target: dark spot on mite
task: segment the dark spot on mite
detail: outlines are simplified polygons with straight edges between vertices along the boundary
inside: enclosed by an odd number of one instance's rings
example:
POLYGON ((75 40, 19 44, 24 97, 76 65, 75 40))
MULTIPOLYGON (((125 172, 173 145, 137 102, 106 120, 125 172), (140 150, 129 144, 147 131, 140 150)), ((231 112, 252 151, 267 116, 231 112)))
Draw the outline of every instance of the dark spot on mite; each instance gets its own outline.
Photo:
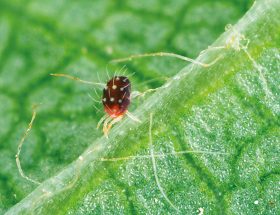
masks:
POLYGON ((128 78, 124 76, 115 76, 107 82, 106 86, 103 90, 102 102, 104 107, 105 112, 109 114, 112 118, 116 118, 117 117, 125 114, 127 110, 130 103, 131 86, 130 82, 128 78))

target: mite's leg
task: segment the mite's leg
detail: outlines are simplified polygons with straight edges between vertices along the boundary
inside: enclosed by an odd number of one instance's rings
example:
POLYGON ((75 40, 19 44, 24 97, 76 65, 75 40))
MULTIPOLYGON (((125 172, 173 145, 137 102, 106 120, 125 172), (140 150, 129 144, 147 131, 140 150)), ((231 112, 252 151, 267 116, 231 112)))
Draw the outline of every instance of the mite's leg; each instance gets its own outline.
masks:
POLYGON ((103 132, 106 138, 108 138, 108 131, 109 133, 108 128, 108 124, 112 119, 110 116, 106 118, 103 125, 103 132))
POLYGON ((157 87, 159 88, 149 89, 143 92, 135 91, 134 90, 131 94, 131 98, 133 99, 139 97, 143 97, 148 93, 154 92, 161 88, 162 87, 157 87))
MULTIPOLYGON (((122 120, 123 116, 119 116, 119 117, 113 119, 109 116, 108 115, 104 115, 99 121, 97 126, 97 130, 99 128, 102 123, 104 123, 103 126, 103 131, 104 135, 108 138, 108 134, 113 125, 122 120)), ((138 118, 134 116, 129 112, 127 110, 126 114, 129 118, 137 122, 141 122, 138 118)))
POLYGON ((105 136, 108 136, 108 134, 112 126, 118 122, 122 120, 123 116, 118 116, 120 117, 115 118, 110 122, 109 123, 107 126, 106 131, 106 135, 104 132, 105 136))
POLYGON ((139 122, 140 124, 141 120, 139 119, 138 118, 128 111, 127 110, 126 114, 128 117, 134 121, 139 122))
POLYGON ((84 84, 94 85, 104 88, 106 85, 104 83, 92 82, 83 80, 77 77, 66 74, 58 73, 53 73, 49 75, 57 77, 62 77, 73 80, 79 82, 83 83, 84 84))
MULTIPOLYGON (((232 31, 233 33, 229 37, 225 43, 225 45, 219 46, 210 46, 205 50, 204 50, 199 54, 198 58, 203 55, 207 51, 211 51, 225 49, 233 48, 234 50, 239 51, 242 49, 247 48, 249 43, 249 40, 245 38, 245 36, 236 31, 232 25, 228 25, 227 27, 226 25, 226 31, 232 31)), ((111 62, 116 63, 128 61, 130 61, 137 58, 150 57, 160 56, 160 57, 164 56, 169 57, 173 57, 179 59, 198 65, 205 67, 207 67, 211 66, 217 62, 221 57, 222 56, 218 56, 216 59, 209 63, 204 63, 194 59, 180 55, 174 53, 164 52, 156 52, 154 53, 150 53, 138 54, 132 55, 128 57, 112 60, 111 62)))
POLYGON ((97 125, 97 129, 99 129, 100 125, 108 118, 110 117, 106 114, 106 115, 103 116, 99 121, 97 125))
POLYGON ((174 53, 162 52, 155 52, 157 53, 152 53, 138 54, 129 56, 129 57, 112 60, 111 62, 116 63, 128 61, 130 61, 133 59, 147 57, 153 57, 158 56, 163 57, 161 56, 168 57, 173 57, 179 59, 195 64, 199 65, 203 67, 209 67, 216 63, 221 57, 217 57, 216 59, 209 63, 203 63, 194 59, 190 58, 180 55, 174 53))
MULTIPOLYGON (((197 60, 192 59, 184 56, 172 53, 160 52, 156 52, 158 53, 148 53, 144 54, 132 55, 126 58, 117 59, 110 61, 116 63, 117 63, 131 60, 137 58, 147 57, 160 56, 172 57, 180 59, 185 61, 190 62, 194 64, 199 65, 203 67, 209 67, 215 64, 221 57, 222 56, 217 57, 216 59, 209 63, 203 63, 197 60)), ((157 91, 157 90, 162 87, 158 87, 160 88, 150 89, 142 93, 137 91, 133 92, 132 93, 132 98, 139 97, 139 96, 143 97, 144 96, 148 93, 157 91)), ((219 48, 221 47, 216 47, 219 48)))
POLYGON ((202 50, 199 54, 198 59, 207 52, 210 51, 214 51, 229 48, 226 46, 208 46, 208 48, 204 50, 202 50))
POLYGON ((35 120, 36 116, 36 109, 38 105, 34 105, 32 108, 33 110, 32 117, 28 127, 20 141, 20 144, 19 142, 17 153, 15 157, 16 157, 16 161, 17 167, 21 176, 29 181, 35 183, 35 184, 39 184, 41 183, 37 181, 33 179, 32 179, 25 175, 24 171, 22 169, 20 161, 20 155, 23 144, 28 135, 32 128, 34 120, 35 120))

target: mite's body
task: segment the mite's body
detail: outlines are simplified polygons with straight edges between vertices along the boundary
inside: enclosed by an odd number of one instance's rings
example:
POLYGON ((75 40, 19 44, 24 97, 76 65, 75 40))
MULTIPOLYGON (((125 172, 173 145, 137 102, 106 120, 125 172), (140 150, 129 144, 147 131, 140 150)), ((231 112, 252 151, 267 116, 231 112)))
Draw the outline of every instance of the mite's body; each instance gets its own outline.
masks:
POLYGON ((60 77, 65 77, 85 84, 89 84, 98 86, 103 88, 102 103, 104 107, 105 114, 98 123, 97 128, 99 128, 103 122, 103 132, 107 138, 110 130, 113 125, 118 122, 126 115, 135 121, 139 122, 141 121, 131 114, 128 110, 130 104, 131 94, 131 84, 127 76, 115 76, 109 80, 106 84, 100 83, 95 82, 85 81, 76 77, 65 74, 58 73, 50 75, 60 77))
POLYGON ((106 86, 103 90, 102 102, 104 107, 105 112, 112 118, 116 118, 121 117, 127 113, 128 107, 130 103, 131 85, 129 80, 127 77, 123 76, 115 76, 107 82, 106 86))
POLYGON ((97 126, 98 129, 103 122, 103 131, 106 137, 108 137, 108 134, 112 126, 116 123, 120 121, 123 117, 125 115, 129 116, 132 119, 139 122, 140 120, 135 117, 131 114, 129 113, 128 108, 130 104, 131 90, 131 84, 128 78, 129 77, 121 76, 114 76, 113 78, 109 80, 103 90, 102 103, 104 107, 105 115, 105 116, 101 118, 97 126))

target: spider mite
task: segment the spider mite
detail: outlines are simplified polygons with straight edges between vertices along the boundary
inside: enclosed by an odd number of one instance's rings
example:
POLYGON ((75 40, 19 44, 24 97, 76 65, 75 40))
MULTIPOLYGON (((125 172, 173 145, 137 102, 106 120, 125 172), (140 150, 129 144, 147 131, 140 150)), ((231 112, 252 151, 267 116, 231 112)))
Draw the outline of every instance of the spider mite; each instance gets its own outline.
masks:
MULTIPOLYGON (((98 123, 97 127, 98 129, 103 122, 103 131, 105 136, 108 137, 108 134, 112 126, 118 122, 126 115, 132 119, 132 120, 140 122, 141 121, 131 114, 128 110, 131 100, 131 83, 127 76, 123 76, 115 75, 105 84, 95 82, 85 81, 73 76, 66 74, 56 73, 54 74, 49 74, 52 76, 63 77, 86 84, 101 86, 103 87, 102 103, 104 107, 105 114, 98 123)), ((204 67, 208 67, 216 63, 220 58, 220 57, 217 58, 210 63, 209 64, 200 62, 196 60, 187 57, 172 53, 160 52, 156 53, 149 53, 136 55, 132 55, 126 58, 118 59, 111 61, 117 63, 131 60, 135 58, 149 57, 158 56, 163 56, 176 58, 204 67)), ((144 96, 146 93, 155 91, 159 88, 155 89, 150 89, 142 93, 136 92, 135 96, 144 96)))
POLYGON ((130 118, 135 121, 139 122, 141 121, 131 114, 128 110, 131 100, 131 83, 128 76, 115 75, 105 84, 95 82, 85 81, 75 77, 65 74, 61 74, 55 73, 57 74, 50 74, 51 76, 64 77, 86 84, 96 85, 103 88, 103 93, 101 102, 103 106, 105 114, 99 121, 97 125, 97 130, 103 122, 103 132, 106 137, 108 137, 109 132, 113 125, 122 120, 122 119, 126 114, 130 118))
POLYGON ((102 101, 105 113, 106 113, 104 117, 101 118, 97 126, 98 129, 101 123, 103 123, 103 131, 106 136, 107 136, 112 125, 118 122, 122 119, 124 115, 129 113, 128 108, 130 104, 131 96, 130 98, 131 92, 131 83, 127 76, 115 76, 109 80, 103 90, 102 101))

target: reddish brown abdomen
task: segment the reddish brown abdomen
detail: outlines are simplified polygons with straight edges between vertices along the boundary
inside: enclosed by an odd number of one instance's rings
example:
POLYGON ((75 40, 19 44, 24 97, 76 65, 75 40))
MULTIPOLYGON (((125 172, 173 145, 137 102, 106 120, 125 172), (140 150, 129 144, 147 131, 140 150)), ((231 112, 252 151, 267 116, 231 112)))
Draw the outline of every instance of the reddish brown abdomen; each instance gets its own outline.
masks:
POLYGON ((124 76, 116 76, 109 80, 106 85, 106 88, 103 89, 103 93, 102 102, 103 103, 105 112, 109 114, 112 118, 115 118, 124 115, 126 112, 130 103, 131 84, 128 78, 124 76))

